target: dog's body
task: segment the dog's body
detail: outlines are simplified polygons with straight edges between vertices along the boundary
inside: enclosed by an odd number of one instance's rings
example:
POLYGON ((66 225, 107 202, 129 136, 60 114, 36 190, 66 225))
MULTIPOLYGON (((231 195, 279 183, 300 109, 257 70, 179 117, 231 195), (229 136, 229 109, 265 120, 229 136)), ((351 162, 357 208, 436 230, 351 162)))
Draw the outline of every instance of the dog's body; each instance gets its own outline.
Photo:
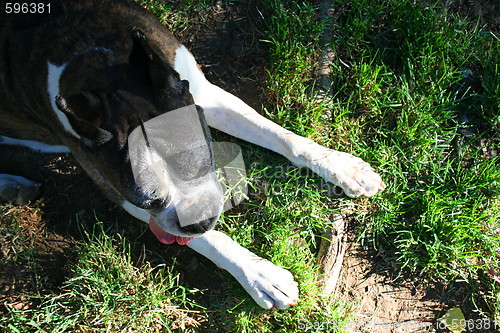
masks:
MULTIPOLYGON (((75 1, 50 1, 50 14, 2 14, 0 32, 0 143, 24 145, 43 152, 69 151, 108 198, 142 221, 148 223, 160 240, 167 235, 171 241, 183 242, 231 273, 243 286, 261 307, 287 308, 298 300, 298 288, 289 272, 255 256, 222 233, 212 230, 222 209, 223 199, 217 180, 210 176, 205 177, 203 191, 195 191, 176 201, 173 191, 163 179, 157 178, 145 187, 138 185, 131 170, 127 139, 132 131, 145 121, 196 103, 201 127, 209 126, 284 155, 295 165, 308 167, 328 181, 340 186, 348 196, 373 195, 386 186, 369 165, 358 158, 322 147, 305 138, 300 137, 264 118, 239 99, 208 82, 190 52, 171 35, 154 17, 131 1, 75 1), (187 226, 178 223, 181 210, 194 204, 206 205, 210 197, 208 216, 187 226)), ((14 175, 0 174, 0 195, 11 201, 23 203, 37 192, 38 184, 14 175)), ((187 153, 196 161, 198 156, 187 153)), ((163 173, 169 172, 165 165, 163 173)), ((209 169, 201 171, 208 175, 209 169)))

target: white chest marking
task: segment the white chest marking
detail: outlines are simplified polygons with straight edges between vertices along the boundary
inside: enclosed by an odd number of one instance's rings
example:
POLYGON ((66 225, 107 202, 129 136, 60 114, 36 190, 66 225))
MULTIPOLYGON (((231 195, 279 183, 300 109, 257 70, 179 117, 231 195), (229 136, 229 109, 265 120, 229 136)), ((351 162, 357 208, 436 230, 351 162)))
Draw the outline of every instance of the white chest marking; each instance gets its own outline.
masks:
POLYGON ((62 74, 67 64, 64 64, 60 66, 57 66, 49 62, 48 63, 48 70, 47 87, 50 101, 52 108, 59 120, 64 129, 75 137, 80 138, 80 136, 72 127, 67 117, 64 113, 59 110, 56 104, 56 96, 59 95, 60 90, 59 83, 62 74))

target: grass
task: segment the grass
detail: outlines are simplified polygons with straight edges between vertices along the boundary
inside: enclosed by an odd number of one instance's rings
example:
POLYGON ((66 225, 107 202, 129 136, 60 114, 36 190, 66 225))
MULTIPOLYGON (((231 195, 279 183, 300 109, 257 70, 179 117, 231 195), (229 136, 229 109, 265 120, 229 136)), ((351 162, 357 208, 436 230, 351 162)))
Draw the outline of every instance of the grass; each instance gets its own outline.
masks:
POLYGON ((136 2, 145 8, 159 19, 160 22, 167 26, 174 35, 183 31, 188 28, 190 22, 189 17, 195 12, 206 8, 209 1, 207 0, 187 0, 175 5, 175 9, 171 8, 174 7, 166 1, 150 0, 136 0, 136 2))
POLYGON ((352 150, 367 160, 378 164, 384 179, 389 179, 389 187, 384 194, 373 199, 373 205, 379 209, 366 220, 365 237, 374 244, 387 243, 396 248, 400 265, 448 281, 458 278, 465 279, 473 286, 491 287, 491 282, 478 281, 485 270, 499 265, 499 238, 498 225, 499 215, 500 173, 498 152, 500 72, 498 65, 500 47, 498 36, 483 30, 474 22, 469 22, 440 8, 437 4, 423 5, 389 1, 371 2, 357 1, 350 3, 337 25, 335 46, 339 59, 332 65, 336 94, 334 100, 334 127, 340 129, 336 144, 341 149, 352 150))
MULTIPOLYGON (((32 301, 39 303, 37 307, 30 309, 20 309, 11 306, 9 316, 2 319, 0 326, 4 332, 81 332, 98 331, 121 332, 138 332, 147 327, 148 332, 192 331, 199 325, 197 312, 185 309, 191 306, 187 291, 178 285, 176 276, 171 270, 160 267, 153 268, 143 261, 132 263, 129 243, 120 237, 111 238, 101 227, 96 227, 96 232, 87 236, 76 250, 78 257, 73 264, 68 278, 59 294, 41 297, 31 296, 32 301)), ((32 247, 30 251, 37 251, 32 247)))
MULTIPOLYGON (((10 309, 0 324, 3 329, 14 331, 46 331, 67 329, 124 331, 131 325, 158 331, 182 327, 197 330, 196 323, 209 319, 214 326, 237 332, 316 332, 318 323, 327 323, 329 331, 340 331, 351 315, 351 306, 321 296, 315 273, 319 236, 334 213, 354 210, 359 240, 376 248, 391 248, 396 255, 393 264, 401 270, 419 273, 432 281, 467 281, 476 300, 486 302, 487 306, 481 309, 493 319, 500 320, 500 287, 486 272, 500 272, 500 169, 499 165, 500 105, 500 44, 498 35, 485 29, 480 23, 432 2, 426 3, 394 0, 333 2, 338 14, 331 43, 336 56, 330 66, 332 83, 330 100, 318 101, 313 89, 315 65, 321 50, 318 41, 324 27, 316 8, 308 2, 253 1, 263 18, 262 44, 268 51, 266 98, 269 106, 264 110, 270 118, 291 130, 332 148, 352 153, 368 161, 380 172, 388 187, 383 193, 371 199, 330 198, 325 195, 319 179, 307 171, 294 168, 284 159, 257 147, 242 144, 251 188, 249 199, 234 210, 225 213, 218 227, 252 251, 290 270, 300 285, 301 303, 288 311, 266 311, 259 309, 228 274, 222 273, 230 282, 223 298, 214 300, 206 309, 195 303, 196 297, 177 285, 174 273, 151 268, 145 261, 131 262, 127 240, 100 233, 84 239, 62 292, 39 299, 41 306, 27 310, 10 309)), ((185 29, 190 13, 211 5, 210 1, 191 1, 172 7, 165 2, 140 1, 175 32, 185 29)))
MULTIPOLYGON (((498 320, 498 286, 484 275, 487 270, 499 270, 500 174, 498 148, 500 130, 499 95, 500 91, 499 36, 480 28, 477 22, 471 22, 445 10, 438 4, 412 4, 406 1, 361 1, 351 2, 336 1, 334 5, 342 11, 334 27, 335 37, 331 44, 337 56, 331 65, 333 84, 331 88, 333 96, 329 102, 319 103, 310 89, 315 61, 319 52, 317 40, 321 30, 321 23, 314 19, 315 8, 307 4, 268 2, 274 15, 269 21, 267 42, 271 45, 268 96, 274 105, 268 116, 285 127, 335 149, 351 152, 375 165, 390 185, 384 193, 374 198, 366 208, 357 211, 360 237, 377 248, 381 246, 395 249, 398 267, 442 281, 465 280, 476 293, 475 300, 486 299, 491 317, 498 320)), ((329 216, 328 205, 321 208, 322 212, 307 213, 312 198, 308 196, 300 214, 289 213, 294 220, 295 230, 309 223, 322 229, 318 218, 303 224, 300 217, 329 216)), ((290 207, 287 194, 273 200, 290 207)), ((352 201, 342 200, 340 207, 355 205, 352 201)), ((286 225, 283 213, 279 225, 286 225)), ((314 247, 314 241, 308 239, 307 244, 314 247)))

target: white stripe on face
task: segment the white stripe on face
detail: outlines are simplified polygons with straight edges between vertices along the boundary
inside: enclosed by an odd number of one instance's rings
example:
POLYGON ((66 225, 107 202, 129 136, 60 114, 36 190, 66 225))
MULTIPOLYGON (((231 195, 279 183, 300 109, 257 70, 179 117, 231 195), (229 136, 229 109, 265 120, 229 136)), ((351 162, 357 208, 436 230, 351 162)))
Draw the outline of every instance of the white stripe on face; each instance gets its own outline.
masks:
POLYGON ((60 111, 56 104, 56 96, 58 96, 60 91, 59 82, 62 74, 67 64, 64 64, 60 66, 57 66, 49 62, 48 63, 48 68, 47 87, 50 101, 52 108, 64 129, 68 132, 74 136, 79 139, 80 135, 73 129, 67 117, 64 113, 60 111))

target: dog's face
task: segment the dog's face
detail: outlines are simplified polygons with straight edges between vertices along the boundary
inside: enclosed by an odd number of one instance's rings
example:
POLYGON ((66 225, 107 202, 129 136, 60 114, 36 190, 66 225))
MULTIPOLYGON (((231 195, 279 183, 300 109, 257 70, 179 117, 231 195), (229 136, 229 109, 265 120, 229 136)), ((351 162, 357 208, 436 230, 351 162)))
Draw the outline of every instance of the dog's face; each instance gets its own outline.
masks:
POLYGON ((59 81, 60 90, 56 100, 57 108, 67 117, 69 124, 80 140, 80 145, 103 178, 120 194, 129 209, 137 210, 137 215, 149 217, 151 228, 162 242, 170 243, 176 240, 180 243, 186 243, 190 237, 199 235, 213 228, 222 210, 224 202, 222 190, 214 171, 214 163, 209 130, 201 108, 195 107, 187 81, 181 81, 177 72, 173 70, 166 58, 151 45, 141 32, 130 33, 131 46, 127 57, 119 57, 109 49, 95 48, 75 56, 66 65, 59 81), (156 139, 148 124, 160 129, 165 125, 165 131, 169 131, 169 119, 182 119, 175 126, 180 132, 178 145, 182 145, 182 149, 172 149, 178 152, 167 156, 150 144, 156 139), (196 122, 203 140, 197 140, 197 144, 186 142, 190 136, 183 137, 182 132, 188 132, 196 122), (137 134, 132 144, 129 137, 135 129, 137 134), (183 117, 188 111, 191 116, 183 117), (166 117, 170 113, 174 118, 166 117))

